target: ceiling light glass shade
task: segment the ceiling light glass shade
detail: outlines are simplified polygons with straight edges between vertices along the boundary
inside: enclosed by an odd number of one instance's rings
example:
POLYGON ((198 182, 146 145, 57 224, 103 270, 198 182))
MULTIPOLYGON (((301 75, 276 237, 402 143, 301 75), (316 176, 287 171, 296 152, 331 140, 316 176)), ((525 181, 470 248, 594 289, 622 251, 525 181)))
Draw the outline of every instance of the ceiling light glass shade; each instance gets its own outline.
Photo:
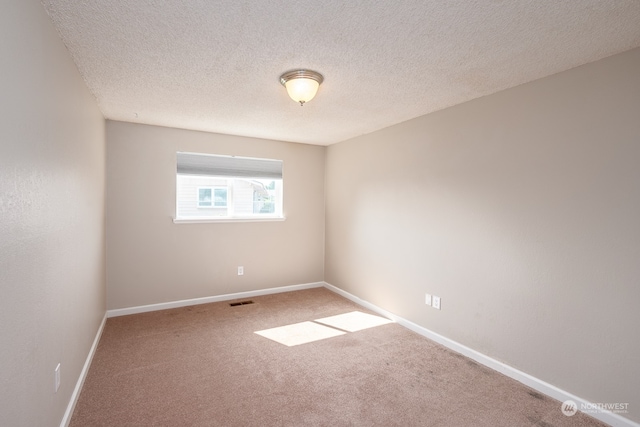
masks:
POLYGON ((280 81, 285 87, 289 96, 295 101, 300 103, 301 106, 315 97, 319 87, 323 80, 323 76, 316 72, 308 70, 296 70, 285 73, 280 77, 280 81))
POLYGON ((319 87, 319 83, 315 80, 304 78, 296 78, 298 79, 289 80, 285 85, 288 94, 293 100, 301 103, 302 104, 309 101, 314 98, 316 94, 319 87))

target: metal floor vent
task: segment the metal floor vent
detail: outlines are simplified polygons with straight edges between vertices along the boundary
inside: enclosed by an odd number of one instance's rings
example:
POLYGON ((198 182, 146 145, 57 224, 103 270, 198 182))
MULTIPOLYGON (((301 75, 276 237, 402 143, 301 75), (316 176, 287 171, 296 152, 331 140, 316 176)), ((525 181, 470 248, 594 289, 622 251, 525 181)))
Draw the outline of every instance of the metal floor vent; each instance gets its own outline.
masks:
POLYGON ((245 301, 230 303, 229 305, 233 307, 238 306, 250 304, 254 304, 254 302, 250 300, 246 301, 245 301))

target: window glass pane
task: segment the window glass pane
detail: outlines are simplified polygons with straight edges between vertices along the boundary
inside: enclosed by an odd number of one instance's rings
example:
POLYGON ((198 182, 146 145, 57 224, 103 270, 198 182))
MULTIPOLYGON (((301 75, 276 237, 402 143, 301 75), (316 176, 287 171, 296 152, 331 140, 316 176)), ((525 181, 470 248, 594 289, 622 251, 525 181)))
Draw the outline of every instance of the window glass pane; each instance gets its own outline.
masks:
POLYGON ((210 188, 199 188, 198 191, 198 206, 201 207, 211 207, 212 205, 212 189, 210 188))
POLYGON ((227 189, 225 188, 216 188, 214 192, 215 196, 215 200, 214 205, 217 207, 226 207, 227 205, 227 189))
POLYGON ((254 180, 255 183, 253 195, 253 214, 275 214, 275 203, 276 195, 275 180, 254 180))

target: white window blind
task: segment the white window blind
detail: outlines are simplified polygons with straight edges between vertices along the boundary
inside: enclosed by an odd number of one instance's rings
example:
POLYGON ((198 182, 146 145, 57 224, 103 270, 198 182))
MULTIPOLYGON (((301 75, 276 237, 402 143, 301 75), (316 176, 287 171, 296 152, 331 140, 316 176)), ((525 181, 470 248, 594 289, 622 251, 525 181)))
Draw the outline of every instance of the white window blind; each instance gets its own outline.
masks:
POLYGON ((266 179, 282 179, 282 174, 283 164, 282 160, 263 159, 231 156, 211 155, 183 152, 177 152, 177 173, 181 175, 199 175, 233 177, 242 177, 266 179))

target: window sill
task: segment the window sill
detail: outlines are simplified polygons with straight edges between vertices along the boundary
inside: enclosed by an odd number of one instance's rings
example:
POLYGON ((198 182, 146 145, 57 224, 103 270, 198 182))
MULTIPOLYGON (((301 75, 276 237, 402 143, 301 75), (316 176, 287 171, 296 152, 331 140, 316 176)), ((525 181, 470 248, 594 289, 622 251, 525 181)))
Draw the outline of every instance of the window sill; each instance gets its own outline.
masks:
POLYGON ((287 217, 235 217, 233 218, 189 218, 173 218, 174 224, 186 224, 209 223, 226 223, 249 222, 274 222, 285 221, 287 217))

